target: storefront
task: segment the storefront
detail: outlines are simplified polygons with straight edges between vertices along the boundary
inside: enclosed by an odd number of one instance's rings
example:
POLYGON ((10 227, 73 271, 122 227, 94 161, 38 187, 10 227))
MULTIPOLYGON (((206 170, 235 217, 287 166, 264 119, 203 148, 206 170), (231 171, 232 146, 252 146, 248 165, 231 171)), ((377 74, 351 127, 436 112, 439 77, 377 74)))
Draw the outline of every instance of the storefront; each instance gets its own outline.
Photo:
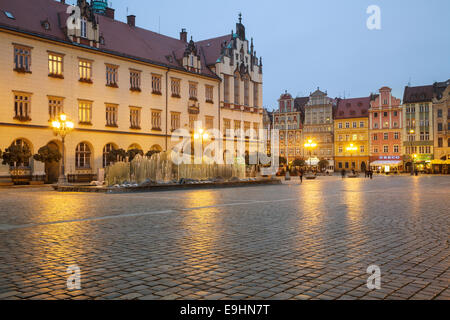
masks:
POLYGON ((439 174, 449 174, 450 172, 450 159, 446 160, 433 160, 431 161, 431 165, 432 173, 439 174))
POLYGON ((370 168, 373 171, 379 173, 400 173, 403 168, 403 164, 402 157, 400 156, 381 156, 377 157, 371 157, 370 168))

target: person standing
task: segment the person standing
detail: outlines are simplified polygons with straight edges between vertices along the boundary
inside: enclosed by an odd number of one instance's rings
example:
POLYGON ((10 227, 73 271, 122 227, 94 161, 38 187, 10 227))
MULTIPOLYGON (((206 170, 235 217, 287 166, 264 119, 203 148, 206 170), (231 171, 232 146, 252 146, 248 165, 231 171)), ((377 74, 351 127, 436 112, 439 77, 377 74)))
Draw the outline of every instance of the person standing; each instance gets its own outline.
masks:
POLYGON ((301 184, 303 181, 303 170, 300 170, 299 174, 300 182, 301 184))
POLYGON ((344 179, 346 174, 346 173, 345 169, 342 169, 341 173, 342 179, 344 179))

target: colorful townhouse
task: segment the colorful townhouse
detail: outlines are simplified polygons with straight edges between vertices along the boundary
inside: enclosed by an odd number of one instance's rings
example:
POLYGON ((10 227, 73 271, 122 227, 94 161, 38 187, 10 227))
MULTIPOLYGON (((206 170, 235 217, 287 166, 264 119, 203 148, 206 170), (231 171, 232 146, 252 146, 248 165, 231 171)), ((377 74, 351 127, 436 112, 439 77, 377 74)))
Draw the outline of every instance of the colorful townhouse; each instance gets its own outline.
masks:
POLYGON ((377 95, 373 95, 370 103, 369 116, 370 146, 370 166, 372 170, 387 173, 393 171, 401 171, 403 167, 402 146, 402 139, 403 117, 401 105, 401 100, 391 95, 391 88, 387 87, 382 87, 377 95))
POLYGON ((348 170, 364 171, 369 168, 369 110, 371 97, 360 97, 362 98, 342 99, 338 99, 334 122, 335 152, 335 167, 338 172, 343 169, 348 170))

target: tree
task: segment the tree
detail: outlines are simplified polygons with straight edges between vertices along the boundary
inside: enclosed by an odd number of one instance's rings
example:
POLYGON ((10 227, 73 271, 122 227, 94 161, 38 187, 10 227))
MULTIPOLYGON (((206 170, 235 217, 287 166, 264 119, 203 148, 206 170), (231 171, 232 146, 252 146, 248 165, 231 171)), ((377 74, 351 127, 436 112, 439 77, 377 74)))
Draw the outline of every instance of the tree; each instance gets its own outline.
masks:
POLYGON ((144 155, 142 150, 136 149, 131 149, 129 150, 128 150, 126 154, 129 160, 130 163, 138 154, 142 156, 144 155))
POLYGON ((325 159, 323 159, 319 161, 318 166, 321 171, 322 171, 328 167, 329 165, 329 161, 325 159))
POLYGON ((58 149, 54 148, 50 148, 47 144, 46 146, 42 147, 39 149, 37 154, 33 155, 34 160, 45 163, 58 162, 61 160, 62 156, 58 149))
POLYGON ((298 158, 294 160, 292 164, 295 167, 301 167, 306 166, 306 164, 305 160, 301 159, 298 159, 298 158))
POLYGON ((279 162, 280 166, 282 166, 288 163, 287 162, 287 161, 285 157, 281 156, 279 156, 279 162))
POLYGON ((2 156, 3 160, 2 163, 5 165, 9 164, 8 165, 12 166, 14 165, 19 166, 24 164, 28 164, 28 162, 32 155, 27 145, 18 145, 14 144, 10 146, 10 147, 5 149, 5 151, 2 156))
POLYGON ((127 152, 123 149, 112 149, 108 154, 107 159, 108 163, 114 163, 120 161, 124 161, 127 155, 127 152))
POLYGON ((144 155, 149 158, 150 158, 155 154, 161 153, 161 151, 157 150, 150 150, 144 155))

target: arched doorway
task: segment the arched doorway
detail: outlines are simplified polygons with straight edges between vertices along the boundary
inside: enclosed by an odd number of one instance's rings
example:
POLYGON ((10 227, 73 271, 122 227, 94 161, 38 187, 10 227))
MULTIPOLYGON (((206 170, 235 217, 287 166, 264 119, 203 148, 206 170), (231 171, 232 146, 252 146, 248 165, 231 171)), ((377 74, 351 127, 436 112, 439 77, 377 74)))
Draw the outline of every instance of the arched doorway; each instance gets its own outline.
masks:
POLYGON ((364 172, 365 172, 367 167, 366 168, 366 163, 363 161, 361 164, 361 171, 364 172))
MULTIPOLYGON (((45 162, 46 183, 55 183, 58 181, 60 170, 60 161, 56 162, 45 162)), ((60 152, 60 150, 58 144, 52 141, 47 144, 47 147, 52 151, 56 151, 60 152)))

